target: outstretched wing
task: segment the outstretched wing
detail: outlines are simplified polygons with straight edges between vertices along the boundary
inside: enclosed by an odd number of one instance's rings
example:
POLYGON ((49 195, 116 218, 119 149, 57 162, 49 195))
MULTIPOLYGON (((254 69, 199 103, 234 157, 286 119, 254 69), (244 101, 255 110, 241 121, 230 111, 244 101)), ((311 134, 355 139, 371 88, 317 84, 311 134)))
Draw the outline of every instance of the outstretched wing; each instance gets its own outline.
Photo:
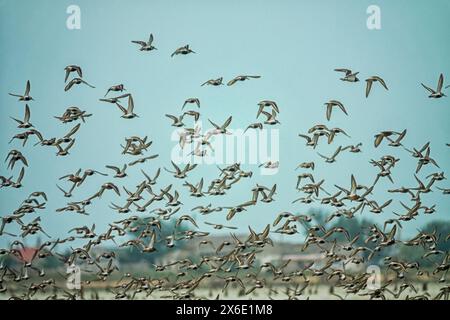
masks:
POLYGON ((437 88, 437 92, 440 92, 442 90, 443 82, 444 78, 443 80, 443 74, 441 73, 439 78, 437 88))
POLYGON ((234 78, 227 83, 227 86, 230 86, 236 83, 238 78, 236 78, 238 77, 234 78))
POLYGON ((69 82, 66 86, 65 85, 64 91, 66 91, 70 90, 75 83, 73 79, 70 81, 69 82))
POLYGON ((26 85, 25 94, 23 95, 27 96, 29 95, 30 89, 30 82, 28 79, 26 85))
POLYGON ((82 124, 78 124, 72 128, 64 137, 68 138, 69 137, 70 137, 77 132, 81 125, 82 124))
POLYGON ((146 46, 146 43, 143 41, 130 41, 133 43, 138 44, 142 46, 146 46))
POLYGON ((381 78, 377 76, 373 77, 379 82, 380 82, 381 85, 387 90, 388 90, 388 88, 384 80, 381 78))
POLYGON ((372 84, 373 81, 369 79, 370 80, 366 80, 366 99, 369 95, 371 90, 372 84))
POLYGON ((24 122, 28 123, 30 119, 30 110, 28 104, 26 104, 25 109, 25 111, 24 122))
POLYGON ((223 129, 227 128, 230 124, 232 120, 232 116, 230 116, 223 125, 222 127, 223 129))
POLYGON ((435 91, 429 87, 425 85, 422 83, 421 84, 422 86, 431 93, 435 93, 435 91))
POLYGON ((132 113, 133 113, 134 107, 134 101, 131 95, 129 95, 128 98, 128 107, 127 112, 132 113))

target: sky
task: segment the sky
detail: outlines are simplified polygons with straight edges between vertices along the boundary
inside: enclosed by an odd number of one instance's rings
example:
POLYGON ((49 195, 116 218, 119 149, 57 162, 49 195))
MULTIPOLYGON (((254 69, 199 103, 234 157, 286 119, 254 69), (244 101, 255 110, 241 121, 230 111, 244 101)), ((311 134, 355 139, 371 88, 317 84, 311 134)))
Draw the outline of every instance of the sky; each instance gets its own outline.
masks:
MULTIPOLYGON (((73 227, 96 223, 98 231, 105 230, 107 224, 125 217, 109 209, 110 201, 122 205, 126 200, 109 193, 89 208, 89 217, 71 213, 54 213, 68 201, 56 187, 57 182, 66 189, 70 186, 57 178, 83 167, 110 173, 104 165, 120 166, 135 159, 121 154, 124 138, 132 135, 147 136, 153 143, 148 154, 159 154, 158 158, 129 170, 129 177, 123 180, 99 176, 92 177, 80 188, 75 190, 72 200, 84 199, 97 191, 102 183, 110 181, 131 189, 142 180, 141 168, 152 176, 158 167, 170 167, 171 153, 177 142, 170 140, 174 129, 165 114, 179 115, 184 100, 191 97, 200 98, 203 129, 210 128, 207 118, 221 124, 232 114, 231 129, 241 129, 256 121, 257 103, 262 100, 275 100, 279 107, 279 171, 273 175, 260 175, 257 164, 242 164, 242 169, 255 171, 253 177, 237 184, 222 197, 191 198, 182 183, 163 170, 158 182, 159 189, 173 183, 184 205, 178 216, 198 205, 230 206, 250 200, 252 187, 257 183, 269 186, 277 184, 276 201, 268 204, 260 203, 227 222, 224 211, 204 217, 196 216, 198 220, 237 226, 240 232, 247 232, 247 225, 260 232, 281 211, 304 213, 321 206, 318 202, 308 205, 291 202, 301 196, 295 189, 298 174, 305 171, 295 169, 300 162, 315 161, 315 180, 325 179, 324 188, 332 194, 335 190, 334 184, 349 187, 352 173, 360 184, 371 185, 378 170, 368 162, 388 154, 402 158, 392 171, 394 185, 385 179, 378 184, 372 196, 380 203, 393 198, 394 202, 382 215, 374 215, 367 210, 360 216, 380 222, 395 217, 391 211, 402 212, 399 200, 409 203, 408 197, 389 194, 382 190, 404 186, 413 187, 417 185, 413 174, 417 162, 402 149, 389 147, 384 143, 378 149, 373 147, 374 134, 384 130, 408 131, 403 143, 408 147, 419 147, 431 140, 431 155, 442 168, 424 167, 419 175, 423 179, 430 173, 449 170, 450 98, 430 99, 420 83, 435 87, 440 73, 450 78, 450 44, 448 40, 450 2, 445 0, 425 1, 256 1, 106 1, 42 1, 4 0, 0 2, 0 103, 2 107, 0 156, 4 158, 12 148, 21 150, 29 162, 21 189, 4 188, 0 190, 0 216, 8 215, 33 191, 45 191, 50 200, 40 213, 46 232, 53 237, 62 237, 73 227), (31 82, 31 121, 45 137, 61 137, 75 124, 63 124, 54 119, 72 105, 93 114, 76 134, 76 142, 68 157, 56 157, 56 148, 33 146, 35 137, 23 148, 18 140, 7 144, 11 137, 20 131, 11 117, 22 118, 25 104, 10 96, 7 92, 22 92, 28 78, 31 82), (109 87, 122 83, 133 96, 138 119, 123 120, 117 107, 99 101, 109 87), (320 123, 344 129, 351 137, 338 136, 334 144, 328 146, 323 139, 316 150, 306 147, 299 134, 320 123), (64 67, 71 64, 81 65, 83 78, 96 87, 78 86, 64 93, 64 67), (354 144, 363 143, 361 154, 341 153, 336 163, 326 164, 316 153, 330 154, 340 145, 354 144), (240 74, 261 75, 261 78, 221 87, 200 86, 208 79, 222 77, 227 81, 240 74), (77 4, 81 11, 81 30, 71 30, 66 27, 67 7, 77 4), (369 5, 378 5, 381 11, 381 30, 369 30, 366 23, 369 5), (387 82, 388 92, 375 83, 369 98, 365 98, 365 77, 380 75, 387 82), (326 120, 324 103, 332 98, 343 102, 349 115, 334 109, 331 121, 326 120), (358 83, 341 82, 335 68, 349 68, 360 73, 358 83), (130 40, 146 40, 151 32, 154 36, 155 51, 142 52, 130 40), (171 52, 188 43, 196 54, 171 58, 171 52)), ((437 212, 431 216, 422 215, 404 226, 403 236, 413 236, 417 229, 433 219, 449 220, 450 198, 435 190, 422 198, 425 205, 436 204, 437 212)), ((207 184, 219 174, 216 164, 203 164, 188 174, 187 182, 196 183, 204 176, 207 184)), ((5 162, 0 168, 0 176, 17 176, 20 166, 11 173, 5 162)), ((220 232, 202 224, 201 231, 220 232)), ((449 189, 448 180, 435 184, 449 189)), ((0 244, 10 241, 2 235, 0 244)))

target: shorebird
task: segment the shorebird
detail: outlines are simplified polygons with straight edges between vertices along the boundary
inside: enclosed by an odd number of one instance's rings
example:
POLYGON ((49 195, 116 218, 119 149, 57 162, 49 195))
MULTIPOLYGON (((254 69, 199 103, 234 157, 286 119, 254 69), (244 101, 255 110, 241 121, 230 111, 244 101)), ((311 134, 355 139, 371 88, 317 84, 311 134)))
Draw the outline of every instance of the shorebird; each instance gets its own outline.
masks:
POLYGON ((260 114, 261 114, 265 107, 269 107, 273 110, 272 111, 274 110, 278 113, 280 113, 279 107, 275 101, 267 100, 263 100, 258 103, 258 110, 256 118, 258 118, 260 114))
POLYGON ((207 206, 199 206, 195 207, 190 211, 194 211, 198 210, 202 215, 206 215, 211 213, 213 212, 217 212, 222 211, 223 208, 221 207, 212 207, 212 204, 208 204, 207 206))
MULTIPOLYGON (((83 173, 83 174, 80 181, 77 182, 77 186, 79 186, 85 181, 87 177, 93 176, 94 174, 98 174, 103 176, 107 176, 107 174, 100 172, 96 170, 90 169, 86 169, 83 173)), ((79 174, 81 170, 79 170, 78 172, 77 170, 77 174, 79 174)))
POLYGON ((208 225, 213 226, 214 229, 219 230, 220 230, 224 228, 229 229, 235 229, 233 230, 237 229, 237 227, 231 226, 227 226, 225 225, 212 223, 208 222, 203 222, 208 225))
POLYGON ((117 84, 119 85, 114 85, 109 88, 104 96, 105 98, 109 93, 109 92, 113 91, 114 92, 121 92, 126 91, 126 90, 123 84, 117 84))
POLYGON ((195 185, 191 184, 186 181, 183 185, 188 187, 190 191, 190 195, 194 197, 203 197, 204 195, 204 193, 202 191, 204 181, 202 177, 200 181, 200 182, 195 185))
POLYGON ((69 65, 64 68, 65 72, 65 78, 64 82, 67 82, 67 80, 69 76, 72 72, 76 72, 81 79, 82 77, 82 71, 81 67, 80 67, 76 65, 69 65))
POLYGON ((16 150, 11 150, 8 154, 5 160, 5 162, 9 159, 8 165, 7 168, 12 170, 13 169, 15 164, 17 161, 21 161, 23 165, 28 166, 28 164, 27 160, 20 151, 16 150))
POLYGON ((332 128, 329 130, 328 139, 328 144, 330 144, 332 143, 334 139, 337 134, 342 134, 349 138, 351 137, 342 129, 340 128, 332 128))
POLYGON ((296 188, 298 189, 299 186, 303 178, 304 179, 308 179, 313 183, 315 182, 314 179, 313 175, 309 173, 304 173, 297 176, 297 183, 296 188))
POLYGON ((191 216, 187 215, 181 215, 177 220, 175 224, 175 227, 177 227, 184 221, 188 221, 196 227, 198 228, 198 226, 196 222, 191 216))
POLYGON ((157 233, 153 232, 151 234, 149 243, 145 246, 146 245, 142 245, 142 252, 145 253, 149 253, 157 251, 156 246, 155 248, 156 240, 156 234, 157 233))
POLYGON ((131 94, 129 93, 127 93, 119 96, 108 98, 100 98, 99 101, 106 102, 114 104, 119 102, 122 99, 130 96, 131 94))
POLYGON ((228 130, 227 132, 227 127, 231 124, 232 118, 232 116, 230 116, 224 123, 222 126, 219 126, 213 122, 209 119, 207 120, 216 128, 211 131, 213 135, 214 134, 229 134, 228 130))
POLYGON ((423 152, 429 147, 430 143, 431 142, 427 142, 423 147, 419 149, 413 148, 413 150, 410 150, 404 147, 404 149, 410 153, 411 153, 412 156, 416 158, 420 158, 423 157, 423 152))
POLYGON ((24 129, 33 127, 33 125, 29 122, 30 120, 30 110, 28 104, 26 104, 25 107, 25 112, 23 121, 12 117, 10 118, 12 119, 18 123, 19 123, 18 128, 22 128, 24 129))
POLYGON ((25 172, 25 170, 23 166, 20 171, 19 175, 16 181, 11 181, 11 187, 17 189, 22 187, 22 182, 25 172))
POLYGON ((404 129, 397 137, 396 140, 392 140, 391 138, 387 136, 386 139, 390 141, 389 146, 395 147, 402 146, 401 142, 400 141, 406 136, 407 130, 408 129, 404 129))
POLYGON ((63 137, 56 140, 55 145, 58 145, 62 143, 68 143, 72 141, 73 140, 72 136, 78 131, 81 126, 81 124, 77 124, 65 135, 63 137))
POLYGON ((280 124, 279 120, 276 119, 277 115, 278 115, 276 111, 274 110, 272 110, 272 113, 269 113, 265 111, 260 112, 268 118, 264 121, 264 124, 271 125, 280 124))
POLYGON ((134 102, 131 94, 128 97, 128 102, 127 109, 126 109, 121 105, 117 102, 116 103, 117 107, 123 112, 123 115, 120 117, 127 119, 131 119, 137 117, 138 117, 138 115, 134 113, 134 102))
POLYGON ((349 149, 349 152, 356 153, 362 152, 360 147, 362 146, 362 143, 359 143, 355 145, 351 145, 344 147, 343 147, 341 151, 345 151, 345 150, 349 149))
POLYGON ((336 100, 330 100, 329 102, 325 103, 325 104, 327 108, 326 113, 326 117, 328 121, 331 119, 332 109, 334 106, 338 106, 347 116, 348 114, 343 104, 340 102, 336 100))
POLYGON ((85 111, 80 110, 78 107, 72 106, 73 107, 68 107, 62 116, 55 116, 54 118, 58 119, 59 120, 63 123, 67 123, 75 121, 81 118, 82 122, 85 122, 85 118, 92 116, 92 114, 89 114, 85 111))
POLYGON ((265 203, 269 203, 273 201, 274 201, 273 196, 276 192, 277 185, 275 183, 271 190, 270 188, 269 194, 268 192, 267 195, 264 190, 261 191, 262 197, 264 197, 260 200, 265 203))
MULTIPOLYGON (((429 98, 439 98, 447 96, 443 93, 442 92, 443 83, 444 79, 442 72, 439 77, 437 86, 436 90, 434 90, 427 86, 422 83, 421 84, 422 86, 430 92, 429 98)), ((449 86, 445 87, 448 88, 448 87, 449 86)))
POLYGON ((57 150, 58 148, 57 156, 67 156, 69 153, 69 151, 73 146, 75 142, 75 139, 73 139, 64 147, 66 148, 62 148, 60 144, 56 144, 57 150))
POLYGON ((158 154, 154 155, 153 155, 141 158, 131 162, 127 165, 132 166, 133 166, 137 164, 144 163, 148 160, 154 159, 159 156, 158 155, 158 154))
POLYGON ((120 168, 119 168, 115 166, 109 165, 104 166, 109 169, 113 170, 117 173, 113 176, 116 178, 123 178, 127 176, 126 172, 127 166, 127 164, 124 164, 121 170, 120 168))
POLYGON ((261 76, 245 75, 238 75, 227 83, 227 86, 230 86, 234 84, 239 81, 245 81, 245 80, 261 78, 261 76))
POLYGON ((120 192, 118 187, 114 184, 110 182, 103 184, 100 189, 94 196, 100 198, 103 194, 105 190, 112 190, 119 196, 120 196, 120 192))
POLYGON ((190 53, 197 53, 190 49, 189 45, 185 45, 185 46, 180 47, 175 50, 171 55, 171 57, 174 57, 176 55, 186 55, 190 53))
POLYGON ((425 155, 421 155, 419 159, 416 171, 416 175, 419 172, 423 165, 426 165, 430 163, 439 168, 439 166, 436 161, 432 158, 430 156, 431 148, 428 146, 426 150, 425 155))
POLYGON ((186 105, 189 104, 196 104, 199 109, 200 107, 200 100, 197 98, 189 98, 185 100, 183 104, 182 109, 183 110, 186 105))
POLYGON ((313 162, 303 162, 299 164, 296 169, 301 168, 305 169, 309 169, 314 170, 315 166, 315 163, 313 162))
POLYGON ((338 68, 340 69, 334 69, 334 71, 340 72, 344 72, 345 74, 346 75, 342 78, 340 78, 340 80, 350 82, 358 82, 359 80, 360 79, 356 76, 360 73, 358 72, 353 73, 351 70, 342 68, 338 68))
POLYGON ((400 135, 400 133, 393 131, 383 131, 373 137, 375 137, 375 139, 374 144, 375 148, 379 146, 383 140, 383 139, 391 136, 395 134, 398 135, 400 135))
POLYGON ((175 169, 175 171, 168 170, 168 169, 164 167, 165 170, 170 173, 173 173, 175 178, 183 179, 187 177, 187 172, 188 172, 194 169, 197 165, 198 164, 186 164, 186 165, 182 171, 172 160, 171 162, 172 164, 175 169))
POLYGON ((269 160, 269 161, 263 163, 258 166, 258 167, 262 167, 270 169, 275 169, 279 167, 279 161, 273 161, 269 160))
POLYGON ((211 79, 203 83, 201 86, 207 85, 218 86, 223 85, 223 77, 222 77, 215 79, 211 79))
POLYGON ((64 196, 65 197, 70 198, 68 197, 72 197, 72 193, 76 186, 76 184, 73 184, 69 191, 66 191, 57 184, 56 183, 57 188, 61 191, 63 192, 64 196))
POLYGON ((248 126, 247 127, 244 131, 244 133, 249 129, 258 129, 262 130, 263 128, 263 124, 261 123, 255 123, 251 124, 248 126))
POLYGON ((165 114, 165 116, 169 118, 173 121, 172 126, 176 127, 180 127, 184 126, 184 123, 182 121, 183 119, 183 115, 182 115, 179 117, 173 116, 175 115, 165 114))
POLYGON ((346 198, 345 196, 344 199, 348 199, 352 201, 360 199, 361 197, 356 193, 358 188, 358 183, 357 185, 356 180, 353 174, 351 176, 351 186, 350 190, 347 190, 339 186, 335 185, 335 187, 342 191, 346 194, 346 198))
POLYGON ((15 97, 19 97, 19 101, 29 101, 34 100, 30 95, 30 82, 31 81, 27 80, 25 91, 23 95, 10 93, 8 94, 15 97))
POLYGON ((183 203, 181 203, 178 199, 179 199, 179 193, 176 191, 175 191, 173 196, 168 192, 167 191, 164 195, 167 197, 168 201, 166 204, 166 206, 171 206, 176 207, 183 203))
POLYGON ((336 160, 337 155, 342 151, 342 146, 339 146, 336 150, 332 156, 328 157, 323 155, 319 153, 317 154, 324 159, 325 159, 325 162, 330 163, 334 163, 336 160))
POLYGON ((383 209, 387 207, 392 201, 392 199, 391 199, 382 204, 383 205, 378 205, 378 203, 374 200, 366 202, 368 203, 368 204, 371 208, 370 212, 378 214, 383 212, 383 209))
POLYGON ((387 91, 388 89, 388 88, 384 80, 378 76, 372 76, 365 80, 366 82, 366 99, 369 95, 372 87, 372 84, 375 82, 379 82, 387 91))
POLYGON ((192 110, 187 110, 189 111, 184 112, 182 116, 184 117, 185 116, 189 116, 194 117, 194 121, 196 122, 198 121, 200 117, 200 113, 196 111, 192 110))
POLYGON ((39 140, 37 143, 38 145, 43 139, 42 134, 38 131, 34 129, 31 129, 24 132, 14 135, 10 141, 8 142, 11 143, 14 139, 23 140, 22 146, 26 146, 25 145, 28 140, 29 136, 34 135, 36 135, 37 136, 39 140))
POLYGON ((84 84, 92 88, 96 88, 95 87, 88 83, 84 80, 80 78, 74 78, 70 80, 66 86, 65 85, 64 91, 68 91, 69 90, 75 85, 84 84))
POLYGON ((150 34, 148 42, 142 41, 130 41, 133 43, 137 44, 141 46, 139 50, 142 51, 148 51, 157 50, 157 48, 152 45, 154 39, 153 34, 150 34))
POLYGON ((226 216, 226 220, 230 220, 234 217, 236 213, 238 213, 248 210, 244 207, 255 205, 256 202, 253 200, 251 200, 233 207, 222 207, 229 210, 228 211, 226 216))

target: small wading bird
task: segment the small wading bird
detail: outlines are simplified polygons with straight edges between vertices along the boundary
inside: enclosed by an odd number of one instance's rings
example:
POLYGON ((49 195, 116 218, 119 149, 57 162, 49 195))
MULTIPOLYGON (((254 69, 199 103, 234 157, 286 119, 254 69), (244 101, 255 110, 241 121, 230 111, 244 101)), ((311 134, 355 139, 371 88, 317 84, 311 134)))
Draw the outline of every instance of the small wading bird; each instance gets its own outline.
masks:
POLYGON ((186 55, 190 53, 197 53, 190 49, 189 45, 186 45, 176 49, 171 55, 171 57, 174 57, 176 55, 186 55))
MULTIPOLYGON (((443 93, 442 92, 444 77, 442 73, 441 73, 439 77, 437 86, 436 90, 434 90, 427 86, 422 83, 421 84, 424 88, 430 92, 429 98, 439 98, 447 96, 443 93)), ((445 87, 448 88, 449 86, 445 87)))
POLYGON ((123 113, 123 115, 121 117, 125 119, 131 119, 139 116, 135 113, 134 112, 134 102, 131 94, 128 97, 128 104, 126 109, 121 105, 117 102, 116 101, 116 105, 123 113))
POLYGON ((148 51, 157 50, 157 48, 153 46, 153 41, 154 39, 153 34, 150 34, 149 38, 147 42, 143 41, 140 41, 134 40, 130 42, 140 45, 140 51, 148 51))
POLYGON ((26 86, 25 91, 23 95, 17 94, 9 93, 9 95, 20 98, 19 99, 19 101, 29 101, 34 100, 30 95, 30 91, 31 87, 29 79, 26 83, 26 86))
POLYGON ((203 83, 201 86, 207 85, 214 86, 218 86, 223 85, 223 77, 222 77, 215 79, 211 79, 203 83))
POLYGON ((332 109, 336 106, 340 108, 344 114, 348 115, 348 114, 343 104, 340 102, 336 100, 331 100, 326 103, 325 104, 327 108, 326 111, 326 117, 328 121, 331 119, 332 109))
POLYGON ((387 90, 388 90, 388 88, 384 80, 378 76, 372 76, 365 80, 366 82, 366 98, 368 97, 371 91, 373 83, 378 82, 387 90))
POLYGON ((69 65, 64 68, 65 72, 65 77, 64 82, 67 82, 69 76, 72 72, 76 72, 78 74, 79 78, 82 78, 82 70, 80 66, 74 65, 69 65))
POLYGON ((95 87, 88 83, 84 80, 80 78, 74 78, 68 82, 64 89, 64 91, 68 91, 75 85, 84 84, 92 88, 96 88, 95 87))
POLYGON ((234 78, 227 83, 227 86, 230 86, 234 84, 239 81, 241 82, 247 80, 252 79, 256 79, 261 78, 261 76, 247 75, 239 75, 234 78))
POLYGON ((25 112, 23 121, 12 117, 10 118, 12 119, 18 123, 20 123, 19 124, 18 128, 25 129, 33 127, 33 125, 29 122, 30 120, 30 110, 28 104, 26 104, 25 107, 25 112))
POLYGON ((345 74, 343 78, 340 78, 340 80, 350 82, 358 82, 359 80, 360 79, 356 76, 360 73, 358 72, 353 72, 349 69, 339 68, 341 69, 334 69, 334 71, 340 72, 344 72, 345 74))

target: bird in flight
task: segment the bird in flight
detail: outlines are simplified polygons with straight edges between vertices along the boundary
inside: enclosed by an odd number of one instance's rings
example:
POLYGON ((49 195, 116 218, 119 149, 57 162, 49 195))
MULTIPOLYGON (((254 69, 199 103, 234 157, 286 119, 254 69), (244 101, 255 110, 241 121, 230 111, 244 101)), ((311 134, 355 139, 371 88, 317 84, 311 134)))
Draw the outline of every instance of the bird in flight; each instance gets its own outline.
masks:
POLYGON ((92 88, 96 88, 95 87, 88 83, 84 80, 80 78, 74 78, 68 82, 64 89, 64 91, 68 91, 69 90, 75 85, 84 84, 92 88))
POLYGON ((82 70, 80 66, 74 65, 69 65, 64 68, 65 72, 65 78, 64 82, 67 82, 67 80, 69 76, 72 72, 76 72, 81 79, 82 77, 82 70))
POLYGON ((140 45, 140 51, 148 51, 157 50, 157 48, 153 46, 153 41, 154 39, 153 34, 150 34, 149 39, 146 43, 146 41, 140 41, 134 40, 130 42, 140 45))
MULTIPOLYGON (((444 79, 442 72, 439 77, 437 86, 436 90, 434 90, 427 86, 422 83, 421 84, 422 86, 430 92, 429 98, 439 98, 447 96, 442 92, 443 85, 444 79)), ((448 88, 449 86, 445 87, 448 88)))
POLYGON ((120 117, 127 119, 131 119, 139 116, 135 113, 134 112, 134 101, 131 94, 128 97, 128 104, 126 109, 120 104, 117 102, 116 101, 116 105, 123 113, 124 114, 120 117))
POLYGON ((243 81, 251 79, 256 79, 261 78, 261 76, 255 75, 239 75, 229 81, 227 84, 227 86, 231 86, 237 82, 240 81, 242 82, 243 81))
POLYGON ((176 55, 186 55, 190 53, 197 53, 190 49, 189 45, 186 45, 176 49, 171 55, 171 57, 174 57, 176 55))
POLYGON ((325 104, 327 108, 326 113, 326 117, 328 121, 332 118, 331 117, 333 107, 338 106, 347 116, 348 114, 344 106, 340 101, 335 100, 331 100, 325 103, 325 104))
POLYGON ((29 79, 26 84, 26 86, 25 91, 23 95, 10 93, 8 94, 15 97, 19 97, 19 101, 29 101, 34 100, 30 95, 30 89, 31 87, 29 79))
POLYGON ((356 76, 360 73, 358 72, 352 72, 352 70, 343 68, 334 69, 334 71, 338 72, 342 72, 345 73, 345 74, 343 78, 340 78, 340 80, 350 82, 359 82, 359 78, 356 76))
POLYGON ((368 97, 371 91, 372 86, 374 82, 379 82, 387 91, 388 89, 388 88, 385 82, 381 77, 377 76, 374 76, 370 77, 365 80, 366 82, 366 98, 368 97))
POLYGON ((30 110, 28 104, 26 104, 25 107, 25 112, 23 121, 12 117, 10 118, 12 119, 18 123, 19 123, 18 128, 22 128, 25 129, 33 127, 33 125, 29 122, 30 120, 30 110))
POLYGON ((222 77, 215 79, 211 79, 203 83, 201 86, 207 85, 214 86, 218 86, 223 85, 223 77, 222 77))

